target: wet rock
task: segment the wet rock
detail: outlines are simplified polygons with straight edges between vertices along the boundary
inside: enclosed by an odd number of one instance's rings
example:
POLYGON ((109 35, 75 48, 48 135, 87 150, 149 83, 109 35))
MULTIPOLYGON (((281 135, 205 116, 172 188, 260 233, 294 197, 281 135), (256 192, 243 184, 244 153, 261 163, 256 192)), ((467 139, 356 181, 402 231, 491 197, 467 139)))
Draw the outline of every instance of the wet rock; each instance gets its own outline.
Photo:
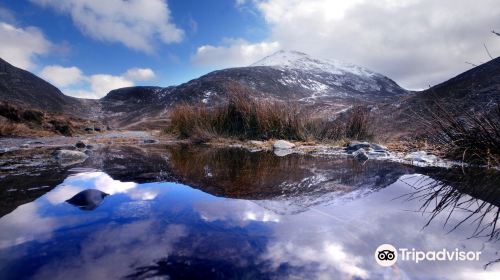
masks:
POLYGON ((273 152, 276 156, 281 157, 287 156, 288 155, 294 153, 294 150, 290 149, 275 149, 273 152))
POLYGON ((147 139, 143 140, 143 143, 148 144, 153 144, 158 142, 157 140, 153 139, 147 139))
POLYGON ((424 163, 431 164, 436 162, 438 158, 436 156, 427 154, 425 151, 418 151, 409 154, 405 156, 405 159, 411 161, 424 163))
POLYGON ((67 150, 59 150, 55 152, 55 157, 62 166, 67 166, 72 165, 83 162, 88 158, 88 155, 84 153, 79 151, 67 150))
POLYGON ((279 140, 274 142, 273 147, 274 150, 287 149, 291 149, 295 147, 295 144, 292 143, 284 140, 279 140))
POLYGON ((87 189, 77 194, 71 198, 66 201, 67 202, 83 210, 93 210, 99 206, 102 202, 105 197, 109 195, 99 190, 93 189, 87 189))
POLYGON ((370 143, 366 142, 352 141, 354 142, 349 143, 347 147, 346 148, 346 152, 348 153, 352 153, 360 149, 368 149, 371 147, 370 143))
POLYGON ((368 160, 369 158, 366 152, 363 148, 360 148, 352 153, 352 154, 358 161, 362 161, 363 162, 368 160))
POLYGON ((82 140, 78 141, 75 145, 75 147, 81 149, 86 148, 86 147, 88 143, 87 141, 82 140))
POLYGON ((387 152, 387 148, 384 146, 377 144, 372 143, 371 145, 370 143, 371 150, 372 148, 374 152, 387 152))

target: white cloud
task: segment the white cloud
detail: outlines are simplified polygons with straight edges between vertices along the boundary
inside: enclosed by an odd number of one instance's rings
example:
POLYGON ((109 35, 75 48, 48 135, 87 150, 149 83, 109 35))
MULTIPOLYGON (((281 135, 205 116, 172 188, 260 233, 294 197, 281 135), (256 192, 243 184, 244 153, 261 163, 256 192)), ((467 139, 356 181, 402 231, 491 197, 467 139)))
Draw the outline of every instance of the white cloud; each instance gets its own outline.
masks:
MULTIPOLYGON (((499 28, 500 9, 494 9, 498 4, 496 0, 445 0, 441 1, 425 0, 411 0, 407 1, 389 0, 372 1, 364 0, 345 1, 341 0, 255 0, 248 3, 253 3, 256 10, 262 14, 270 29, 270 35, 264 42, 278 42, 283 48, 299 50, 320 58, 335 59, 355 63, 389 76, 404 86, 411 88, 423 88, 443 81, 470 68, 464 61, 480 63, 489 59, 483 47, 485 42, 494 56, 500 55, 500 39, 490 33, 491 29, 499 28)), ((225 47, 214 47, 221 52, 225 47)))
POLYGON ((133 49, 149 53, 154 51, 154 45, 158 40, 166 44, 179 42, 183 39, 184 31, 178 28, 172 21, 171 14, 167 3, 163 0, 128 0, 130 1, 116 0, 99 1, 91 0, 30 0, 33 2, 40 5, 53 8, 63 13, 69 14, 76 25, 82 32, 92 38, 108 42, 117 42, 133 49))
POLYGON ((280 44, 274 41, 257 43, 253 44, 241 39, 225 39, 222 46, 205 45, 198 48, 195 55, 191 59, 194 64, 203 66, 220 67, 226 67, 245 66, 251 64, 256 61, 279 50, 280 44))
POLYGON ((76 67, 65 67, 57 65, 51 65, 43 68, 40 74, 42 78, 46 79, 53 84, 59 87, 64 87, 68 86, 73 85, 80 82, 85 79, 84 75, 80 69, 76 67))
POLYGON ((90 77, 91 89, 97 96, 102 97, 106 95, 109 91, 120 88, 134 86, 133 81, 128 80, 125 78, 120 76, 116 76, 104 74, 100 74, 96 75, 93 75, 90 77))
POLYGON ((1 40, 0 47, 0 57, 17 67, 25 69, 32 69, 36 66, 33 60, 36 55, 46 54, 51 49, 51 44, 44 36, 41 31, 34 27, 21 28, 4 22, 0 22, 0 36, 1 40))
POLYGON ((77 66, 67 67, 56 65, 51 65, 43 68, 40 74, 41 77, 61 88, 62 92, 73 97, 98 99, 105 96, 109 91, 120 88, 134 86, 136 82, 149 80, 155 78, 156 76, 155 72, 149 68, 131 68, 121 75, 97 74, 86 76, 77 66))
POLYGON ((152 70, 148 68, 131 68, 123 75, 127 78, 133 81, 144 81, 154 79, 156 76, 153 70, 152 70))

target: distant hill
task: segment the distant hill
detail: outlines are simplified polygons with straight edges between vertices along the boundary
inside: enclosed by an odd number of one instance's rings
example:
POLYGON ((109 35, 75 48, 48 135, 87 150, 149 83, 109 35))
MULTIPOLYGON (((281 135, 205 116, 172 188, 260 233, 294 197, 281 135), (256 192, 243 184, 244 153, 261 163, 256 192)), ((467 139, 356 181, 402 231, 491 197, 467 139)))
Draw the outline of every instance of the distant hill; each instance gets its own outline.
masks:
POLYGON ((163 118, 170 108, 181 102, 198 103, 213 106, 225 100, 228 94, 228 85, 237 84, 248 89, 255 98, 286 101, 297 103, 312 108, 318 112, 331 115, 343 110, 354 104, 376 104, 392 102, 409 93, 399 86, 392 80, 382 75, 361 67, 346 63, 331 61, 318 60, 306 54, 294 51, 280 51, 263 59, 248 67, 231 68, 215 71, 178 86, 165 88, 151 87, 137 87, 113 90, 103 100, 103 112, 106 119, 114 126, 134 125, 153 119, 163 118))
POLYGON ((384 131, 389 131, 404 135, 411 134, 425 134, 420 125, 419 118, 428 116, 430 112, 436 111, 437 106, 443 108, 456 117, 459 117, 466 112, 474 113, 479 112, 483 113, 495 110, 500 103, 500 58, 496 58, 488 62, 473 68, 461 74, 442 83, 423 91, 413 93, 393 103, 380 106, 379 116, 381 120, 381 125, 384 131))
POLYGON ((87 100, 70 97, 65 95, 57 88, 51 84, 31 73, 16 67, 12 65, 0 58, 0 101, 5 101, 13 104, 49 112, 69 114, 75 116, 88 118, 92 117, 91 110, 97 106, 98 102, 94 100, 87 100))

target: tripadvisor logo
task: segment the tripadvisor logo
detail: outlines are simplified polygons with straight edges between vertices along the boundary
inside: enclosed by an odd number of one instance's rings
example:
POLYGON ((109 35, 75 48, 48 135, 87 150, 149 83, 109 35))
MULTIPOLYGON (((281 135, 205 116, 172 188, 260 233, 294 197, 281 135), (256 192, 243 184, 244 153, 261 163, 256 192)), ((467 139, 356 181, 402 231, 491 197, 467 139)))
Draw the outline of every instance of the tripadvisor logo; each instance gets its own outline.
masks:
POLYGON ((393 245, 387 244, 382 244, 375 250, 375 259, 378 264, 382 266, 387 267, 394 265, 398 261, 408 261, 418 263, 422 261, 479 261, 481 253, 481 251, 463 251, 458 249, 450 250, 444 249, 436 251, 421 251, 414 249, 402 248, 396 249, 393 245))

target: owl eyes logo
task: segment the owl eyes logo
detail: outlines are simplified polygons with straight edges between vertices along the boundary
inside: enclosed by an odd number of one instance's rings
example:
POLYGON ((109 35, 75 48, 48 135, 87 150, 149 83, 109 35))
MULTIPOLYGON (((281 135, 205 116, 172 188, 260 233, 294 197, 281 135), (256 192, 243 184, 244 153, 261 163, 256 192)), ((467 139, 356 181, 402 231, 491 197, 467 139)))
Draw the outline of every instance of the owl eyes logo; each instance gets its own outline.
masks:
POLYGON ((383 244, 378 247, 375 252, 375 259, 378 264, 385 267, 391 266, 395 264, 397 260, 397 251, 395 247, 389 244, 383 244))
POLYGON ((388 260, 390 261, 394 259, 395 257, 395 253, 394 251, 386 250, 382 250, 384 251, 379 251, 377 256, 379 260, 384 261, 388 260))

